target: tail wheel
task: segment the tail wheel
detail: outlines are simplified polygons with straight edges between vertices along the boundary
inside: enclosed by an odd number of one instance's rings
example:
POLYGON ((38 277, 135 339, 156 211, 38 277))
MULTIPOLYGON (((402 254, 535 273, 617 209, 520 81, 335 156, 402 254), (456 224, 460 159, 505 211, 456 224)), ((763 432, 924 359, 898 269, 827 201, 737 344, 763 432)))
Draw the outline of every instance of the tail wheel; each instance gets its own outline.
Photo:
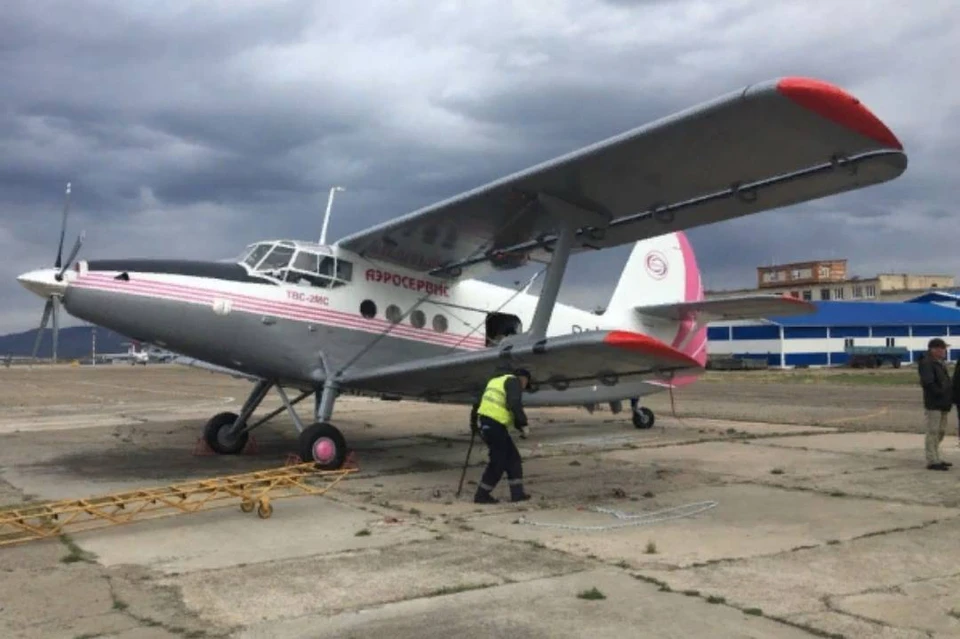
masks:
POLYGON ((632 420, 635 427, 639 429, 648 429, 653 427, 655 420, 655 416, 652 410, 646 407, 641 407, 633 412, 632 420))
POLYGON ((239 454, 247 444, 249 433, 245 432, 235 436, 230 433, 231 428, 238 418, 237 414, 230 412, 225 412, 216 415, 208 421, 204 428, 203 436, 210 448, 218 454, 239 454))
POLYGON ((347 449, 345 438, 337 428, 329 424, 323 423, 316 423, 303 430, 298 439, 298 446, 300 458, 305 462, 314 462, 320 470, 338 470, 346 461, 347 449))

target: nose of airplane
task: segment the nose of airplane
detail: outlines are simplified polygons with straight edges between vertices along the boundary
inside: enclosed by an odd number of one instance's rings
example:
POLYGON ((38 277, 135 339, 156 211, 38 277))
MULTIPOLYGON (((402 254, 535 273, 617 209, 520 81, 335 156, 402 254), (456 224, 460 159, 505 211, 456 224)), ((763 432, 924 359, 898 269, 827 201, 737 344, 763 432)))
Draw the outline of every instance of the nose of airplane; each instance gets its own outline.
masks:
POLYGON ((22 274, 17 277, 17 281, 25 288, 38 296, 46 298, 55 294, 62 294, 66 289, 68 282, 66 276, 60 282, 55 278, 60 269, 51 268, 46 269, 39 269, 22 274))

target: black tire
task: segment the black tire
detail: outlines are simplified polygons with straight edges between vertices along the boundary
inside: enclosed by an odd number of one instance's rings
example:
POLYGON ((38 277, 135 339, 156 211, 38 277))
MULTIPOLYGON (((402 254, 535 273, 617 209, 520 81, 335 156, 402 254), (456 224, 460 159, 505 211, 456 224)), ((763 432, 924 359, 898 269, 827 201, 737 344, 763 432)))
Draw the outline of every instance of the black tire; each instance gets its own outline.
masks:
POLYGON ((633 411, 632 420, 635 427, 639 429, 647 429, 652 428, 655 422, 655 416, 652 410, 646 407, 641 407, 637 410, 633 411))
POLYGON ((214 452, 224 455, 240 454, 249 440, 249 433, 245 432, 234 438, 228 436, 229 430, 238 418, 237 414, 230 412, 225 412, 216 415, 209 420, 205 426, 203 435, 208 445, 214 452))
POLYGON ((337 470, 343 466, 348 452, 345 438, 337 428, 329 424, 323 423, 315 423, 308 427, 299 435, 298 442, 299 456, 304 463, 315 463, 320 470, 337 470), (318 450, 318 445, 326 450, 318 450))

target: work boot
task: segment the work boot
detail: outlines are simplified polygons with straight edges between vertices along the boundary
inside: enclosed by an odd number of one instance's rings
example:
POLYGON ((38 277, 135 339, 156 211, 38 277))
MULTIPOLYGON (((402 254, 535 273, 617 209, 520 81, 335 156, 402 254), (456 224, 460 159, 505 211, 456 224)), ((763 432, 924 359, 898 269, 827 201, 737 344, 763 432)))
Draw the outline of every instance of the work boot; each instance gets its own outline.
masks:
POLYGON ((478 488, 474 498, 474 503, 483 504, 495 504, 500 502, 495 498, 487 491, 483 489, 478 488))
POLYGON ((519 502, 524 501, 531 499, 531 496, 525 493, 522 485, 513 485, 510 487, 511 497, 511 501, 515 502, 519 502))

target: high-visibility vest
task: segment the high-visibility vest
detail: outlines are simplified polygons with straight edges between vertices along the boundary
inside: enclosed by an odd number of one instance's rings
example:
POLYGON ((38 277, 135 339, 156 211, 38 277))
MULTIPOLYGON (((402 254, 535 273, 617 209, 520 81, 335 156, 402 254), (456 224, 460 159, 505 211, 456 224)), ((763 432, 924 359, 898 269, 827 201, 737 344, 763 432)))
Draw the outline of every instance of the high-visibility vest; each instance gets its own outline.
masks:
POLYGON ((508 427, 514 424, 513 412, 507 407, 505 383, 514 376, 508 374, 491 379, 487 385, 477 412, 478 416, 485 416, 498 422, 508 427))

